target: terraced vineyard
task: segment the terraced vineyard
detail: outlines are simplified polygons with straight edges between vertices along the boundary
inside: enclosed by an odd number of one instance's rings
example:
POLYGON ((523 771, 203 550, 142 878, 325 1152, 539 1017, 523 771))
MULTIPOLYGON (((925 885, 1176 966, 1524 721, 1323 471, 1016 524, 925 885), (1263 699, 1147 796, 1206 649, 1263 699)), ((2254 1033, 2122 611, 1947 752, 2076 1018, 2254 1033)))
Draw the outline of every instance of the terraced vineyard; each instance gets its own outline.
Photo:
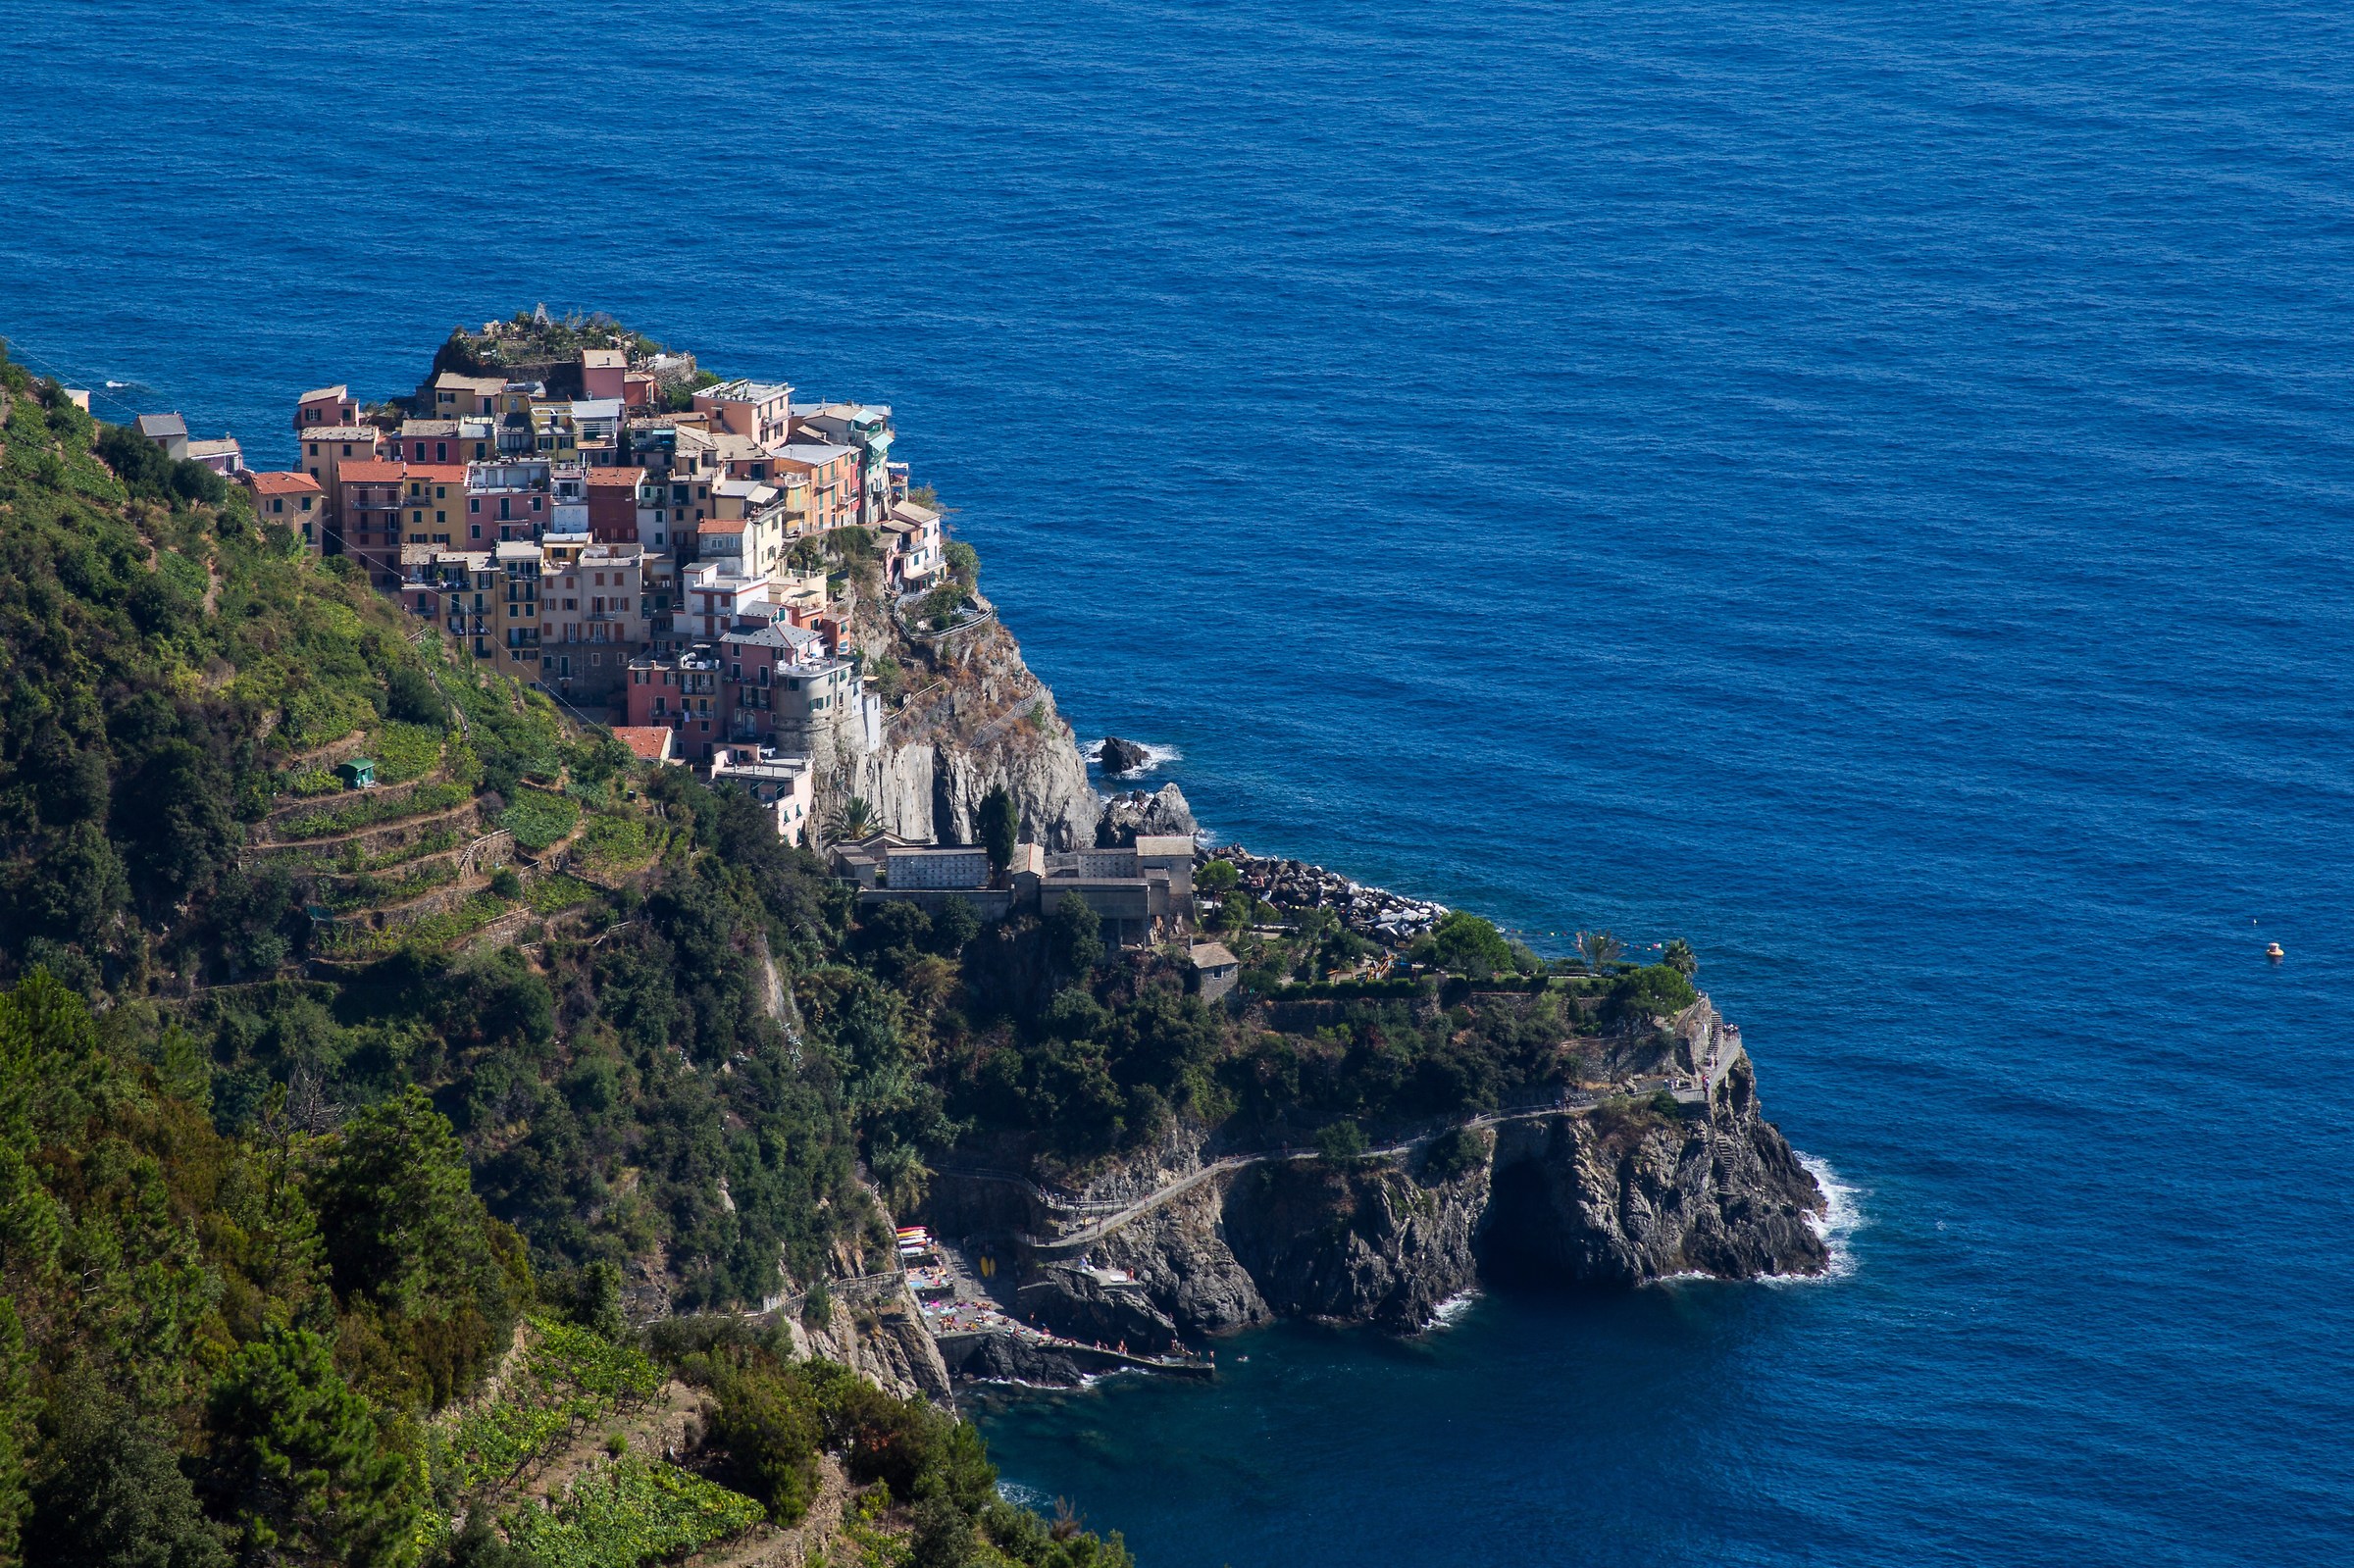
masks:
POLYGON ((506 1517, 509 1537, 540 1568, 639 1568, 641 1564, 678 1557, 752 1527, 766 1517, 762 1504, 670 1464, 626 1455, 575 1479, 559 1503, 547 1508, 527 1506, 506 1517))
MULTIPOLYGON (((527 1348, 499 1392, 435 1439, 435 1471, 457 1496, 476 1506, 494 1505, 542 1463, 559 1457, 609 1420, 644 1405, 661 1388, 665 1377, 643 1353, 559 1320, 536 1316, 526 1325, 527 1348)), ((684 1554, 749 1528, 766 1516, 761 1504, 673 1465, 627 1453, 596 1461, 570 1481, 545 1506, 529 1499, 500 1516, 509 1538, 541 1568, 628 1568, 684 1554)))
POLYGON ((460 1419, 443 1441, 438 1467, 464 1495, 486 1484, 510 1480, 598 1420, 646 1400, 660 1388, 663 1377, 647 1357, 634 1348, 615 1344, 587 1330, 547 1317, 534 1317, 526 1323, 527 1347, 519 1363, 496 1395, 460 1419))

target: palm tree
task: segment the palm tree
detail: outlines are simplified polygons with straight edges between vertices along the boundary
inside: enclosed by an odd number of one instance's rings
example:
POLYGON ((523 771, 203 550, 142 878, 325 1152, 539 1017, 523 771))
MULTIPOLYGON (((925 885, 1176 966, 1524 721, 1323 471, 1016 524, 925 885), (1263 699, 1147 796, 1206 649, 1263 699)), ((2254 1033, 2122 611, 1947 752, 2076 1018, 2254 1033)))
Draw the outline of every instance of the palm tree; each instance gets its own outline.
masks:
POLYGON ((1696 956, 1687 941, 1680 937, 1669 940, 1663 951, 1662 962, 1689 980, 1698 968, 1696 956))
POLYGON ((1623 943, 1608 930, 1593 932, 1580 931, 1576 936, 1576 945, 1592 973, 1599 975, 1604 973, 1608 965, 1617 960, 1624 951, 1623 943))
POLYGON ((879 818, 872 805, 862 797, 852 794, 835 811, 828 825, 829 835, 837 840, 853 840, 865 837, 879 829, 879 818))

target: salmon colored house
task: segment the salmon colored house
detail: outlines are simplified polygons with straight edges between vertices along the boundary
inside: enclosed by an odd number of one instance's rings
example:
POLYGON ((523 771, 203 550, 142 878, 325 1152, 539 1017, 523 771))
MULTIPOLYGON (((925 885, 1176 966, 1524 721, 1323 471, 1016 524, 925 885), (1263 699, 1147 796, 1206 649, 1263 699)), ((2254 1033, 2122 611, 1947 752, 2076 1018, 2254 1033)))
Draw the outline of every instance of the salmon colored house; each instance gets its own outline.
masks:
POLYGON ((314 556, 322 552, 326 529, 325 491, 319 481, 300 472, 259 472, 247 470, 236 476, 253 500, 257 517, 263 524, 284 524, 314 556))

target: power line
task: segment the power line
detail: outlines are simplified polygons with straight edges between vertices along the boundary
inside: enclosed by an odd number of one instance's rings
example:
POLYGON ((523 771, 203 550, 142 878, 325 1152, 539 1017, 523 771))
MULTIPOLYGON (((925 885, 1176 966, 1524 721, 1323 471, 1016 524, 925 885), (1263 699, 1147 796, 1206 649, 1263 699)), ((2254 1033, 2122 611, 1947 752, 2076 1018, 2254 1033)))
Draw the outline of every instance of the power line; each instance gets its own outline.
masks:
MULTIPOLYGON (((41 355, 26 348, 20 339, 12 337, 6 339, 6 350, 9 358, 26 361, 39 367, 62 387, 68 384, 68 375, 53 362, 41 355)), ((92 401, 102 401, 120 410, 135 419, 137 411, 125 401, 94 387, 86 389, 92 401)))

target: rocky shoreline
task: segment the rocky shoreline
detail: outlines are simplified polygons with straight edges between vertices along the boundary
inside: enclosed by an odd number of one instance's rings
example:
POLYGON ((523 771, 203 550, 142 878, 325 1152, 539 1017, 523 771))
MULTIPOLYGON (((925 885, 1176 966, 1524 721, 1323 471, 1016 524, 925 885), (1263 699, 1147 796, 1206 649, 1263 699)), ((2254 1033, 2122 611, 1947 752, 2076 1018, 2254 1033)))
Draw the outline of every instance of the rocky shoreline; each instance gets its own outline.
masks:
MULTIPOLYGON (((1006 1261, 993 1290, 1004 1309, 1052 1334, 1151 1352, 1292 1316, 1414 1333, 1432 1323, 1445 1303, 1485 1284, 1518 1289, 1627 1288, 1686 1274, 1737 1280, 1823 1274, 1831 1259, 1821 1227, 1827 1196, 1763 1110, 1739 1033, 1703 997, 1663 1032, 1629 1043, 1611 1068, 1632 1086, 1686 1084, 1688 1105, 1669 1116, 1638 1095, 1498 1114, 1471 1123, 1481 1153, 1455 1167, 1433 1158, 1434 1137, 1340 1162, 1289 1151, 1207 1159, 1208 1138, 1197 1129, 1067 1194, 1050 1194, 1021 1180, 986 1173, 938 1172, 926 1213, 938 1233, 1006 1261)), ((1082 1370, 1022 1344, 971 1344, 949 1359, 960 1377, 1047 1384, 1082 1370)))
POLYGON ((1326 907, 1337 912, 1344 928, 1386 946, 1402 949, 1450 912, 1446 905, 1407 897, 1382 888, 1362 885, 1320 866, 1294 859, 1255 856, 1238 843, 1209 850, 1209 858, 1229 860, 1237 867, 1242 887, 1263 901, 1285 911, 1326 907))

